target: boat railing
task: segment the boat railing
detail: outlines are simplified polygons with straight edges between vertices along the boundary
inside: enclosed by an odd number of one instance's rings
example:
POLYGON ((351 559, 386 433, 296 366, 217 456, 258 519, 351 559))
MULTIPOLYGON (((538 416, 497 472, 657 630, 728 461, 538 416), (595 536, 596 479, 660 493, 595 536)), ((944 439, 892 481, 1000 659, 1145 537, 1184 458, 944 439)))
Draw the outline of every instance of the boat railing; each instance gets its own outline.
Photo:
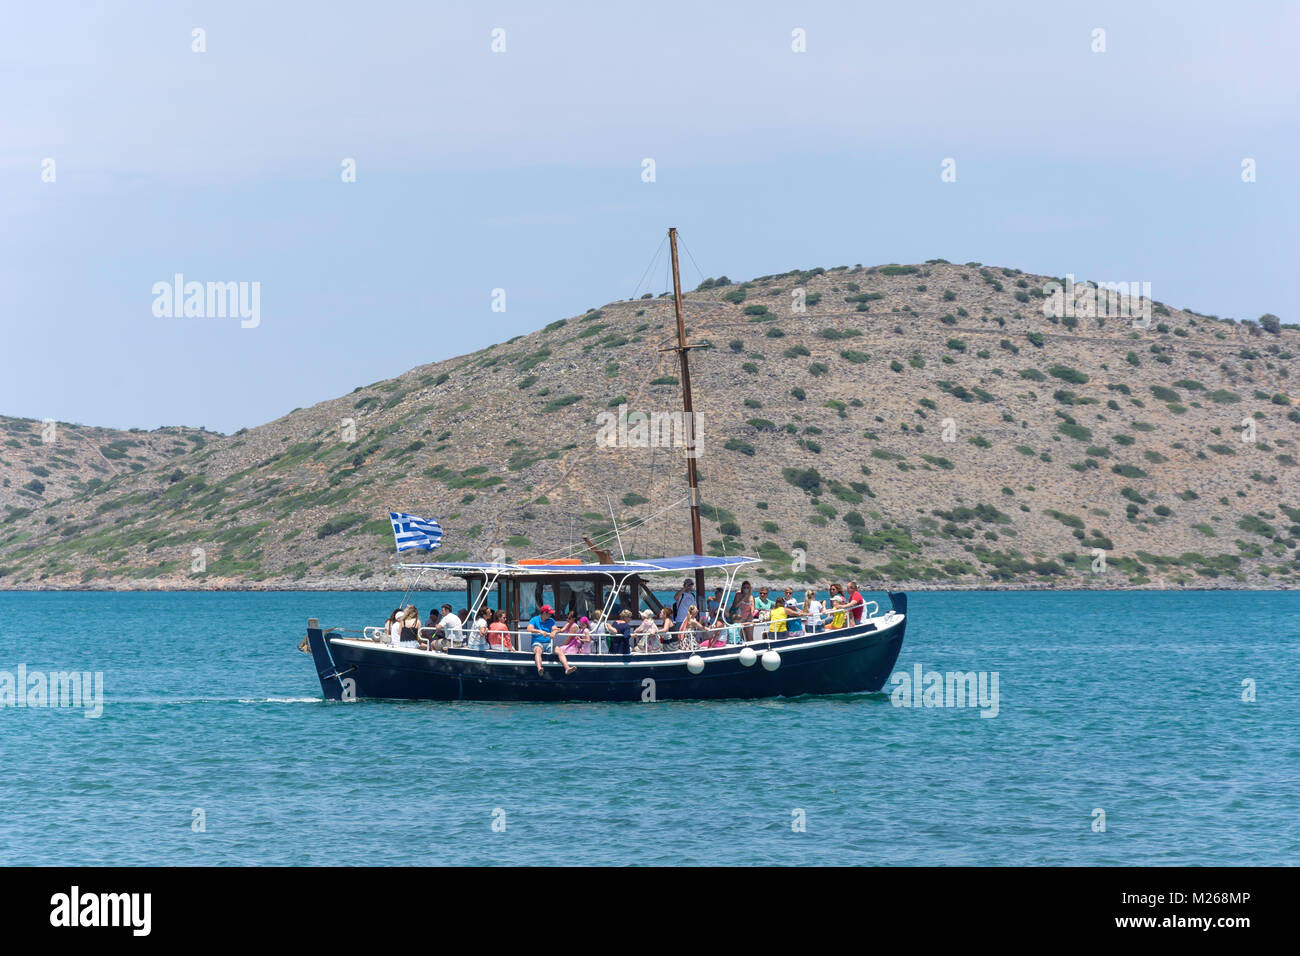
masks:
MULTIPOLYGON (((786 637, 803 634, 832 632, 854 626, 851 613, 857 604, 837 609, 824 609, 818 622, 809 621, 807 612, 801 608, 787 618, 785 630, 774 632, 768 611, 758 612, 758 616, 746 622, 723 619, 719 622, 663 631, 657 628, 653 634, 633 631, 630 636, 633 653, 654 652, 634 650, 639 646, 647 647, 676 642, 668 651, 692 650, 711 646, 716 647, 774 640, 777 634, 786 637), (846 622, 838 628, 833 625, 834 617, 842 611, 846 622)), ((491 644, 486 631, 471 632, 467 627, 451 637, 450 647, 459 648, 473 647, 488 650, 500 650, 499 644, 491 644)), ((522 626, 517 629, 491 632, 492 637, 499 641, 500 634, 508 636, 515 651, 533 643, 537 633, 522 626)), ((361 632, 364 639, 380 643, 391 643, 385 626, 369 626, 361 632)), ((589 632, 582 642, 586 647, 598 641, 605 649, 615 634, 606 629, 603 633, 589 632)), ((549 634, 552 648, 565 646, 573 632, 560 630, 563 625, 559 625, 549 634)), ((880 616, 879 603, 865 600, 863 622, 880 616)), ((418 630, 421 642, 430 642, 438 637, 438 628, 423 626, 418 630)), ((633 621, 655 620, 634 617, 633 621)))

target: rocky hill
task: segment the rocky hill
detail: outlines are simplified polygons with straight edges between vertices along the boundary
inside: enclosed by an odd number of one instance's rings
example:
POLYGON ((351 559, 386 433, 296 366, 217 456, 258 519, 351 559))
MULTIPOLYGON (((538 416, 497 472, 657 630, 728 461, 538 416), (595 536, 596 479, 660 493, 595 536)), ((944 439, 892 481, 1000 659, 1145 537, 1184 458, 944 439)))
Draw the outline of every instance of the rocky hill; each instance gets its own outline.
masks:
MULTIPOLYGON (((1219 319, 1156 303, 1148 329, 1124 317, 1044 317, 1045 276, 938 260, 921 265, 802 270, 738 283, 712 279, 686 297, 693 381, 703 447, 698 460, 709 550, 762 556, 754 580, 823 582, 853 576, 864 584, 945 587, 1294 587, 1300 579, 1300 411, 1291 397, 1300 329, 1219 319)), ((659 441, 641 442, 634 415, 624 436, 608 425, 617 411, 672 413, 681 407, 676 355, 660 350, 674 334, 670 297, 619 301, 475 353, 438 361, 229 437, 185 429, 125 433, 65 425, 51 442, 41 441, 41 423, 4 418, 0 587, 346 588, 400 586, 386 511, 403 510, 439 518, 446 532, 442 560, 551 555, 579 549, 582 534, 606 535, 616 515, 628 556, 689 551, 684 452, 665 420, 655 423, 659 441)))
POLYGON ((9 520, 54 501, 80 493, 94 492, 114 477, 157 467, 203 446, 210 439, 223 437, 199 428, 169 427, 146 431, 135 429, 126 431, 67 423, 0 416, 0 509, 9 520))

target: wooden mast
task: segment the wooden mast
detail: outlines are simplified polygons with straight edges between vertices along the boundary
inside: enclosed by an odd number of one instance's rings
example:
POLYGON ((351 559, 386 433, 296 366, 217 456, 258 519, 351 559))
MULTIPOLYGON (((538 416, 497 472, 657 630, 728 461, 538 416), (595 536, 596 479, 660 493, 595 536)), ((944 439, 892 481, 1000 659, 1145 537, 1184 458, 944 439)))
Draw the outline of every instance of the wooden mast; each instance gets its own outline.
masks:
MULTIPOLYGON (((687 344, 679 270, 676 228, 670 228, 668 234, 670 242, 677 338, 677 346, 673 349, 679 356, 687 443, 686 447, 692 533, 694 555, 704 555, 702 536, 696 462, 696 420, 694 414, 688 356, 691 346, 687 344)), ((702 615, 705 605, 704 582, 704 569, 696 568, 695 573, 697 605, 702 615)))

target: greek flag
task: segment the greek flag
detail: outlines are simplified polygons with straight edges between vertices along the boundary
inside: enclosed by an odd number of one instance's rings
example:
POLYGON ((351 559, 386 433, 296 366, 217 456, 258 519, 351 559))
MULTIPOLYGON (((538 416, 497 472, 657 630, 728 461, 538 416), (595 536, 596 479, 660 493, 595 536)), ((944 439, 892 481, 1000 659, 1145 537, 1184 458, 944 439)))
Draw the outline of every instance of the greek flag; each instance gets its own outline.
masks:
POLYGON ((395 538, 397 552, 414 549, 433 550, 440 547, 443 533, 438 521, 421 518, 412 514, 390 512, 390 518, 395 538))

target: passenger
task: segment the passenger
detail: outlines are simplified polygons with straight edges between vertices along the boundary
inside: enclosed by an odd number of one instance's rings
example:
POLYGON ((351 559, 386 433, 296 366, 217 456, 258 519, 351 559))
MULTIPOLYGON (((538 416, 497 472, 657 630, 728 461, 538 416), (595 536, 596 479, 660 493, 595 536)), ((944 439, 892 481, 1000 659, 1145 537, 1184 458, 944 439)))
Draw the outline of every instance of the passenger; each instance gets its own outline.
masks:
POLYGON ((590 630, 590 647, 589 652, 595 654, 603 654, 608 653, 608 637, 610 629, 603 611, 595 611, 590 630))
POLYGON ((383 643, 397 644, 400 640, 401 623, 399 619, 402 614, 402 608, 396 608, 390 615, 384 626, 384 630, 383 643))
POLYGON ((623 610, 617 619, 613 621, 611 625, 613 632, 610 638, 610 653, 619 654, 630 654, 633 641, 633 632, 635 628, 632 612, 628 610, 623 610))
POLYGON ((837 583, 831 583, 828 588, 827 608, 829 613, 832 610, 837 596, 843 599, 843 588, 837 583))
MULTIPOLYGON (((678 650, 680 645, 678 630, 675 626, 675 617, 672 609, 665 606, 661 609, 658 626, 661 649, 665 651, 678 650)), ((693 604, 688 604, 687 609, 693 606, 693 604)))
POLYGON ((804 613, 807 633, 820 633, 823 629, 823 616, 825 612, 825 605, 818 599, 816 591, 806 592, 806 607, 804 613))
POLYGON ((451 646, 459 644, 463 641, 463 617, 454 613, 451 604, 444 604, 441 608, 443 615, 438 623, 437 632, 437 640, 440 645, 437 649, 444 650, 451 646))
POLYGON ((711 624, 716 620, 721 611, 721 606, 723 594, 723 589, 719 587, 714 590, 713 596, 706 602, 705 614, 702 620, 706 623, 711 624))
POLYGON ((418 645, 420 620, 417 608, 412 605, 407 608, 402 619, 399 637, 399 643, 403 645, 418 645))
POLYGON ((706 629, 699 617, 698 607, 692 605, 688 610, 687 616, 681 627, 681 633, 679 639, 679 649, 690 651, 698 648, 702 640, 706 639, 706 629))
POLYGON ((655 653, 661 649, 659 634, 660 632, 652 611, 646 609, 641 612, 641 622, 633 633, 634 639, 633 653, 655 653))
MULTIPOLYGON (((543 652, 552 649, 551 633, 556 627, 553 609, 548 605, 542 605, 537 615, 532 616, 525 631, 532 637, 534 657, 539 676, 544 674, 542 659, 543 652)), ((576 667, 570 664, 562 648, 556 647, 555 654, 564 667, 566 675, 576 671, 576 667)))
POLYGON ((490 626, 491 618, 491 611, 485 607, 479 609, 478 613, 471 621, 466 638, 466 646, 472 650, 481 650, 485 645, 485 635, 490 626))
MULTIPOLYGON (((831 620, 827 629, 840 629, 845 627, 847 622, 847 616, 846 603, 842 594, 836 592, 831 601, 831 620)), ((838 585, 832 585, 838 589, 838 585)))
POLYGON ((848 585, 849 594, 847 599, 852 618, 854 624, 858 624, 862 623, 865 606, 865 600, 860 592, 856 582, 850 581, 848 585))
POLYGON ((792 635, 803 631, 802 608, 795 598, 793 587, 787 587, 784 592, 784 606, 786 610, 788 633, 792 635))
POLYGON ((563 647, 565 654, 588 654, 590 643, 590 620, 585 616, 576 620, 574 629, 566 631, 569 636, 563 647))
POLYGON ((769 620, 771 610, 774 604, 769 595, 769 587, 761 586, 759 590, 759 595, 753 601, 755 614, 759 624, 755 631, 755 640, 763 640, 766 636, 768 629, 765 623, 769 620))
POLYGON ((674 594, 672 616, 673 622, 676 626, 673 630, 680 630, 690 606, 699 604, 694 590, 695 586, 693 578, 686 578, 681 589, 674 594))
POLYGON ((749 581, 744 581, 733 605, 732 609, 731 618, 739 624, 743 640, 749 643, 753 638, 753 630, 752 623, 754 616, 754 610, 752 588, 749 581))
POLYGON ((552 639, 558 639, 562 646, 568 643, 571 636, 579 632, 578 616, 576 611, 570 610, 566 615, 564 623, 552 631, 552 639))
POLYGON ((515 650, 506 620, 506 611, 497 611, 493 617, 492 622, 488 629, 487 638, 489 649, 498 648, 504 651, 511 651, 515 650))
POLYGON ((724 647, 727 643, 727 626, 724 617, 720 613, 711 624, 703 631, 699 646, 703 648, 724 647))
POLYGON ((773 601, 773 606, 769 612, 769 630, 773 640, 778 640, 787 636, 787 612, 785 606, 785 598, 778 597, 773 601))

